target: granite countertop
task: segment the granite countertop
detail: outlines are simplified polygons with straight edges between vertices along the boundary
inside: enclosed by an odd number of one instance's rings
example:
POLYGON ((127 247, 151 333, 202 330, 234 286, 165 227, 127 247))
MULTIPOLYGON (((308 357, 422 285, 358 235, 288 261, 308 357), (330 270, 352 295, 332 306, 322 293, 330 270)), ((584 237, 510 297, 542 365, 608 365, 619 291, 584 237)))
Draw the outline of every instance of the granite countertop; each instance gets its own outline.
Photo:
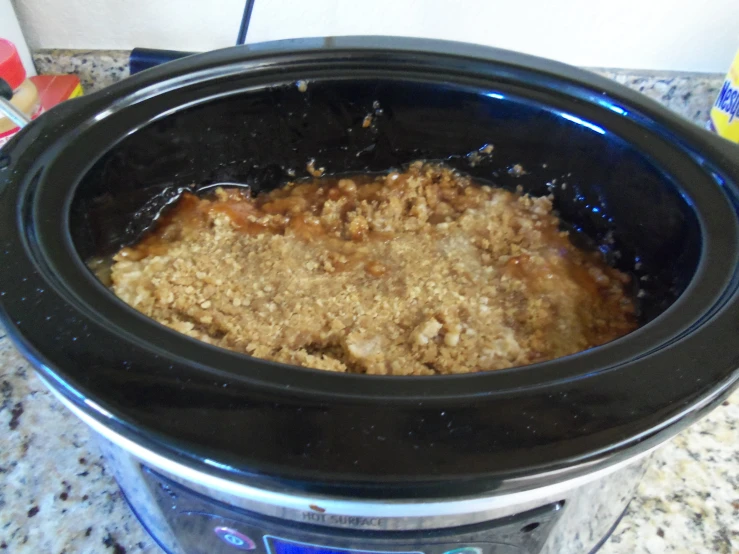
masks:
MULTIPOLYGON (((129 510, 85 427, 46 390, 0 328, 0 441, 0 552, 66 554, 89 553, 137 554, 161 552, 129 510)), ((722 406, 657 450, 625 517, 599 554, 621 554, 702 553, 739 554, 739 392, 735 392, 722 406)), ((656 99, 696 123, 703 125, 722 80, 720 75, 594 70, 656 99)), ((77 73, 88 93, 128 76, 127 51, 40 51, 33 56, 41 73, 77 73)))

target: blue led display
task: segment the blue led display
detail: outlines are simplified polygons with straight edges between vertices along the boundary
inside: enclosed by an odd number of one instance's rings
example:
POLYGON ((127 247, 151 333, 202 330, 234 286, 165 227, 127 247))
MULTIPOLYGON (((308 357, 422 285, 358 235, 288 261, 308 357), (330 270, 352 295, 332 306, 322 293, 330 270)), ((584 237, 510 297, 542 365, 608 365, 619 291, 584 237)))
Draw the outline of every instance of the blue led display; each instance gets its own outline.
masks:
POLYGON ((267 535, 263 538, 269 554, 424 554, 421 552, 396 552, 365 550, 349 549, 317 545, 284 539, 267 535))

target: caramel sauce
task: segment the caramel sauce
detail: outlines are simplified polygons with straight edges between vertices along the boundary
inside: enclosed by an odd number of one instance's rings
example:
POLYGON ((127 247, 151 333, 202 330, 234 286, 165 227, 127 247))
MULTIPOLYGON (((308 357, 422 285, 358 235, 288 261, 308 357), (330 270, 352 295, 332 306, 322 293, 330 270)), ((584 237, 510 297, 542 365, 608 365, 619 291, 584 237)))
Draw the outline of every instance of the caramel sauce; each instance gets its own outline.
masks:
MULTIPOLYGON (((164 254, 172 243, 206 225, 210 214, 224 214, 230 219, 235 228, 247 234, 271 233, 282 234, 288 232, 306 240, 335 233, 346 221, 347 214, 353 211, 360 202, 374 202, 383 186, 383 182, 374 182, 377 177, 369 175, 361 175, 352 179, 329 177, 316 178, 311 182, 304 182, 281 188, 252 198, 248 190, 240 189, 219 189, 214 198, 202 198, 188 192, 183 193, 178 202, 161 216, 152 230, 135 245, 122 249, 119 255, 132 260, 140 260, 148 256, 164 254), (340 210, 341 218, 335 225, 322 225, 317 219, 327 201, 343 203, 340 210), (266 216, 282 216, 271 219, 266 216)), ((362 242, 366 240, 391 240, 392 233, 370 231, 368 227, 359 223, 350 230, 345 238, 355 242, 362 242)), ((367 272, 371 274, 378 273, 376 269, 367 272)))

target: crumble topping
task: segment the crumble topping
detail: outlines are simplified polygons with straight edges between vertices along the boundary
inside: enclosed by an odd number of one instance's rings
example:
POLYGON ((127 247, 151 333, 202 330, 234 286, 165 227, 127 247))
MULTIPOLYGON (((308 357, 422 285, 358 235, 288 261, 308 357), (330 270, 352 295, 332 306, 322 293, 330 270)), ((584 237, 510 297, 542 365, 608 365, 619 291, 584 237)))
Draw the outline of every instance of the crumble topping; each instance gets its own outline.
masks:
POLYGON ((322 177, 318 169, 312 182, 294 182, 272 192, 252 197, 246 189, 218 189, 211 199, 185 194, 151 234, 133 246, 116 253, 110 274, 114 293, 137 310, 171 328, 205 342, 261 358, 324 370, 373 374, 414 375, 464 373, 518 366, 571 354, 613 340, 636 328, 633 300, 624 292, 630 277, 608 266, 598 253, 578 250, 561 230, 549 197, 536 198, 480 184, 441 165, 416 162, 402 173, 346 178, 322 177))

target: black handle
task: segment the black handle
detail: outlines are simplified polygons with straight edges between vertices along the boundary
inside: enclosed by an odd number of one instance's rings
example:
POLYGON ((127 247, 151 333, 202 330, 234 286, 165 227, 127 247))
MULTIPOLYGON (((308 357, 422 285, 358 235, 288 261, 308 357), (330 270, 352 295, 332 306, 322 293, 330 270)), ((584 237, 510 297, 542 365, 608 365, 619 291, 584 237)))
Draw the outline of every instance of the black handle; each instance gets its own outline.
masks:
POLYGON ((129 59, 130 74, 132 75, 161 64, 195 54, 195 52, 191 52, 168 50, 151 49, 143 48, 134 48, 131 52, 129 59))
POLYGON ((13 96, 13 90, 10 86, 8 82, 1 78, 0 79, 0 97, 1 97, 7 100, 11 100, 13 96))

